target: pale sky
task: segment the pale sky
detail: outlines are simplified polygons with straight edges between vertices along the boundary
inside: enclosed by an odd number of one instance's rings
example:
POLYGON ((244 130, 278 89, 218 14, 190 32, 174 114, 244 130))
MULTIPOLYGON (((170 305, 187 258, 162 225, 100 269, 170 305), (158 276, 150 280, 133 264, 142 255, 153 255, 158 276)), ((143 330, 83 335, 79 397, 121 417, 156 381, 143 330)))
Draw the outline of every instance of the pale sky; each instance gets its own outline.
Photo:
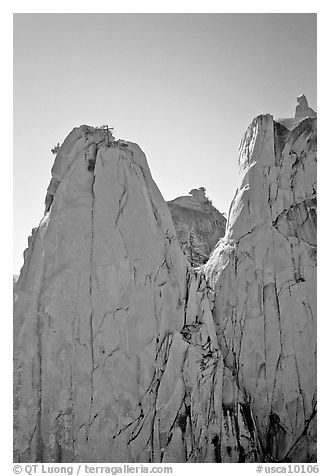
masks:
POLYGON ((73 127, 85 124, 96 126, 106 123, 113 127, 115 137, 137 142, 146 154, 153 177, 165 199, 169 200, 188 193, 193 188, 204 186, 214 205, 222 212, 227 212, 238 183, 238 149, 240 140, 253 117, 262 113, 270 113, 277 117, 293 117, 297 96, 304 92, 311 107, 316 110, 316 14, 114 14, 14 14, 14 273, 18 273, 23 263, 23 251, 27 246, 27 237, 43 216, 45 196, 54 157, 49 150, 58 142, 62 143, 73 127))

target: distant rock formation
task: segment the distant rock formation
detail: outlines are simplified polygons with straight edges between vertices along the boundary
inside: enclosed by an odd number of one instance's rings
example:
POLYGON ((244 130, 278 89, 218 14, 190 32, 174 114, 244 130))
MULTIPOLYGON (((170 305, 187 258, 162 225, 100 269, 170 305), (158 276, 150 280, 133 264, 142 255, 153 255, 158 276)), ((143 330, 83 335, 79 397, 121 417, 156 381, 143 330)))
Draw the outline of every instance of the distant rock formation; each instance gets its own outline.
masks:
MULTIPOLYGON (((47 193, 45 216, 32 232, 20 276, 15 286, 14 331, 14 462, 174 462, 316 462, 316 118, 291 119, 290 128, 266 114, 253 119, 242 141, 240 151, 241 184, 231 205, 226 231, 204 266, 194 269, 181 250, 168 207, 152 179, 145 156, 139 146, 127 141, 116 141, 109 130, 82 126, 73 130, 59 149, 52 171, 52 179, 47 193)), ((186 209, 213 215, 202 188, 169 203, 186 209)))
POLYGON ((198 189, 194 189, 190 191, 188 196, 182 196, 167 202, 181 247, 189 262, 194 267, 202 265, 206 262, 219 239, 225 235, 226 219, 212 204, 210 200, 206 197, 204 187, 198 189))

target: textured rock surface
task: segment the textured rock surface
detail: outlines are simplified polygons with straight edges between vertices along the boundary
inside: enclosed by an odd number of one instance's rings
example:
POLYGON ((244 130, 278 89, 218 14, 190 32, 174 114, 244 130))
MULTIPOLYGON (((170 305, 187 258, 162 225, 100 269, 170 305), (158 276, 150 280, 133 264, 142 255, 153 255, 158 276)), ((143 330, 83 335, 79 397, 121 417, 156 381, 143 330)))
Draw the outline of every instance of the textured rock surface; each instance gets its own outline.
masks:
MULTIPOLYGON (((110 131, 83 126, 73 130, 60 148, 55 160, 45 202, 45 215, 38 228, 33 229, 24 258, 24 265, 15 287, 14 329, 15 369, 14 421, 15 425, 14 458, 16 462, 194 462, 315 461, 316 453, 316 118, 273 120, 271 115, 256 117, 249 127, 241 144, 240 161, 242 182, 232 203, 226 233, 213 252, 203 271, 191 268, 180 247, 168 208, 152 179, 144 154, 135 143, 114 140, 110 131)), ((195 202, 203 203, 203 195, 194 190, 195 202)))
POLYGON ((317 116, 315 111, 311 108, 309 107, 308 102, 305 96, 303 94, 297 98, 298 104, 296 107, 295 116, 297 118, 302 118, 309 117, 313 118, 317 116))
POLYGON ((214 207, 205 195, 205 189, 201 188, 199 189, 193 189, 188 196, 179 197, 171 201, 167 202, 172 218, 175 229, 182 249, 191 265, 198 266, 206 262, 219 239, 225 235, 226 218, 214 207))
POLYGON ((239 390, 228 379, 217 341, 208 296, 209 291, 202 276, 190 268, 179 246, 167 206, 152 179, 143 153, 135 143, 115 141, 105 131, 83 126, 72 131, 59 150, 52 171, 52 179, 46 195, 46 213, 38 228, 33 230, 21 274, 16 286, 15 321, 15 461, 68 462, 72 461, 125 462, 170 461, 174 462, 241 461, 245 446, 246 460, 253 460, 258 445, 249 413, 244 407, 222 406, 222 386, 226 388, 226 395, 239 390), (249 437, 244 445, 240 444, 241 434, 249 437))
POLYGON ((256 118, 249 127, 241 144, 240 152, 241 184, 231 205, 225 237, 221 240, 205 267, 205 271, 215 291, 214 317, 218 339, 225 366, 236 377, 238 386, 250 406, 258 431, 258 436, 265 459, 272 461, 311 461, 316 459, 316 119, 307 118, 291 123, 289 129, 269 115, 263 115, 256 118))
POLYGON ((79 460, 133 460, 138 449, 143 461, 149 460, 148 450, 143 456, 142 446, 150 437, 155 407, 151 403, 148 409, 142 405, 144 399, 154 400, 157 376, 162 370, 167 348, 174 332, 179 332, 182 327, 184 307, 186 264, 180 251, 167 207, 152 179, 143 153, 136 144, 110 141, 104 131, 83 126, 72 131, 63 144, 56 158, 52 171, 52 179, 46 198, 46 214, 39 227, 32 235, 19 281, 20 296, 15 307, 20 329, 17 346, 18 363, 17 382, 18 387, 17 446, 22 460, 66 461, 79 460), (145 417, 147 430, 137 450, 117 442, 129 435, 134 439, 135 428, 145 417))

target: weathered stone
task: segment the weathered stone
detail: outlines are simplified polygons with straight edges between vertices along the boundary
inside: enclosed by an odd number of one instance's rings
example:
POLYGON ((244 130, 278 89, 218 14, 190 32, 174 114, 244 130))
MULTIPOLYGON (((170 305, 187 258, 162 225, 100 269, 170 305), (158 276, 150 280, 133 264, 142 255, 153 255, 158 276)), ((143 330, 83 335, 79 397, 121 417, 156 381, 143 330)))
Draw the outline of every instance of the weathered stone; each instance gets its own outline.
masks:
MULTIPOLYGON (((242 181, 232 203, 225 236, 220 240, 204 268, 193 269, 182 252, 168 208, 152 178, 143 151, 134 143, 115 140, 108 129, 83 126, 72 131, 59 149, 52 171, 52 179, 46 195, 46 213, 38 228, 32 230, 19 279, 15 285, 14 330, 14 368, 15 372, 14 421, 15 425, 14 458, 17 462, 194 462, 316 461, 316 119, 308 117, 274 121, 270 114, 255 118, 241 143, 240 162, 242 181)), ((199 211, 209 204, 202 189, 173 201, 199 211)))
MULTIPOLYGON (((104 462, 189 462, 240 460, 243 451, 238 445, 240 432, 249 433, 240 408, 234 404, 222 411, 222 384, 223 360, 219 349, 208 297, 209 290, 202 275, 190 269, 178 243, 168 208, 152 179, 143 152, 135 143, 110 140, 105 131, 83 126, 72 131, 61 147, 55 160, 49 192, 53 198, 39 227, 33 231, 21 273, 15 289, 15 460, 19 462, 66 462, 77 461, 104 462), (232 445, 229 456, 226 449, 232 445)), ((258 446, 252 437, 247 449, 258 446)))
POLYGON ((206 262, 219 239, 225 235, 226 219, 212 204, 205 194, 205 190, 202 186, 200 189, 192 189, 189 196, 182 196, 167 202, 176 232, 183 251, 191 265, 196 267, 206 262))
POLYGON ((296 106, 295 117, 298 118, 304 118, 308 117, 313 118, 317 116, 316 112, 311 108, 309 107, 308 102, 304 94, 301 94, 297 99, 298 105, 296 106))
POLYGON ((247 131, 240 147, 241 184, 231 205, 225 237, 220 241, 205 267, 205 272, 215 292, 214 320, 225 367, 234 375, 255 420, 265 459, 271 461, 315 461, 316 455, 316 225, 316 119, 304 118, 289 130, 268 115, 256 117, 247 131))

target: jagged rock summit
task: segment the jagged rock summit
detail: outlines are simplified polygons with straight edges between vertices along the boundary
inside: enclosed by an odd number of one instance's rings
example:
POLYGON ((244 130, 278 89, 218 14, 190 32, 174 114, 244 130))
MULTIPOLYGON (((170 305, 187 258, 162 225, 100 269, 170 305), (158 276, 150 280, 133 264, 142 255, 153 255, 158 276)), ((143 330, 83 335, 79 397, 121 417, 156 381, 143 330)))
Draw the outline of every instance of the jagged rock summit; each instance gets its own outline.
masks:
POLYGON ((231 205, 225 237, 220 241, 205 267, 205 272, 215 293, 215 306, 213 314, 219 342, 225 365, 236 377, 239 388, 243 391, 256 423, 260 443, 267 461, 316 461, 316 209, 316 117, 306 117, 287 128, 268 114, 259 116, 253 120, 242 141, 240 151, 241 184, 231 205))
POLYGON ((218 240, 225 235, 226 219, 212 204, 205 194, 205 188, 201 187, 197 189, 190 190, 190 195, 182 196, 167 202, 176 232, 183 251, 191 265, 195 267, 205 264, 218 240))
POLYGON ((313 109, 309 107, 308 102, 306 96, 303 94, 297 98, 298 105, 296 107, 295 114, 295 118, 304 118, 308 117, 313 118, 317 117, 316 113, 313 109))
MULTIPOLYGON (((267 114, 254 118, 242 141, 239 158, 241 182, 231 205, 225 236, 221 238, 204 267, 193 269, 181 249, 168 207, 152 179, 145 156, 137 144, 126 141, 116 141, 108 129, 83 126, 73 129, 58 151, 45 201, 45 216, 30 237, 21 272, 15 287, 14 327, 14 422, 15 426, 14 459, 19 462, 316 462, 316 117, 292 118, 289 126, 267 114)), ((197 189, 188 200, 192 210, 205 205, 204 195, 197 189)))
POLYGON ((297 103, 295 111, 295 114, 294 118, 277 118, 275 122, 282 124, 285 128, 289 130, 293 130, 302 121, 307 118, 317 118, 317 113, 313 109, 309 107, 308 102, 305 95, 303 94, 297 97, 297 103))

